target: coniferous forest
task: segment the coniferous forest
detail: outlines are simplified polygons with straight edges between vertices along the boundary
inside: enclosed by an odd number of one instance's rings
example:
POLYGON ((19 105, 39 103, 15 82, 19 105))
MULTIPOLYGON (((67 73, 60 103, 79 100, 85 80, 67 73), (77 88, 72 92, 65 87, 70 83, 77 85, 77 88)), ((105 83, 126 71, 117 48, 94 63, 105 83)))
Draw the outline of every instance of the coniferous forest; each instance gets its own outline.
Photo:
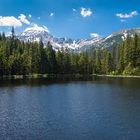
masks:
POLYGON ((41 38, 39 43, 37 42, 24 42, 17 39, 14 34, 14 30, 12 27, 12 33, 11 37, 6 37, 4 33, 0 34, 0 76, 9 75, 19 75, 42 74, 84 74, 82 75, 89 74, 95 74, 128 75, 140 75, 140 37, 136 33, 134 37, 128 37, 120 45, 110 49, 106 47, 102 48, 94 48, 92 51, 79 53, 72 52, 67 49, 62 49, 58 51, 54 51, 52 46, 49 42, 45 48, 41 38))

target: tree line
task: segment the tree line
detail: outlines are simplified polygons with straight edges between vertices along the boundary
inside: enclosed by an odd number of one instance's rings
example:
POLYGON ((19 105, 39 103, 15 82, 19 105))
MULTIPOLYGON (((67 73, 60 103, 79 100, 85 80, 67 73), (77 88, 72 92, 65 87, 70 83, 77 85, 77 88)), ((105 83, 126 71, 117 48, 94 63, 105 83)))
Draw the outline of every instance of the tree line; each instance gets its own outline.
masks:
POLYGON ((14 30, 12 27, 12 34, 10 37, 6 37, 4 33, 0 34, 0 76, 9 75, 19 75, 42 74, 115 74, 136 75, 140 75, 140 38, 137 34, 133 37, 127 37, 125 41, 123 41, 121 45, 115 47, 111 50, 107 49, 109 48, 104 49, 94 48, 92 51, 79 53, 72 52, 67 49, 62 48, 61 50, 55 51, 49 41, 45 48, 41 38, 39 42, 27 42, 21 41, 15 37, 14 30))

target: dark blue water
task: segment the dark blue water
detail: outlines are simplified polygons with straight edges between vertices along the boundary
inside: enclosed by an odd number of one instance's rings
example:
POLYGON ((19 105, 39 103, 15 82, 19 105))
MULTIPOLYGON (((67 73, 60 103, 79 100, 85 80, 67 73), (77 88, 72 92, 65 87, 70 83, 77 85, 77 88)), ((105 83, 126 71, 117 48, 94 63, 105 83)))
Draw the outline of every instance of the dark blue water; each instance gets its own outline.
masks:
POLYGON ((11 81, 0 81, 0 139, 3 140, 71 140, 140 140, 140 79, 113 79, 109 79, 97 79, 92 81, 56 82, 47 82, 47 80, 20 81, 21 80, 11 81))

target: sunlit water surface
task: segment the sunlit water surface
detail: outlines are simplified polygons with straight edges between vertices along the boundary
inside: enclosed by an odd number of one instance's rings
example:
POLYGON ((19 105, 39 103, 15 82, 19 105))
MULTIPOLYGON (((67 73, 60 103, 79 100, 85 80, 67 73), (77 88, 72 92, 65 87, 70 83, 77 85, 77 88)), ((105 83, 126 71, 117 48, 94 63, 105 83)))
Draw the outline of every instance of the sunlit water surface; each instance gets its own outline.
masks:
POLYGON ((140 140, 140 79, 118 78, 104 78, 102 79, 95 79, 87 81, 67 81, 47 82, 49 81, 44 79, 32 80, 25 80, 27 81, 19 80, 1 80, 0 83, 0 140, 97 140, 140 140))

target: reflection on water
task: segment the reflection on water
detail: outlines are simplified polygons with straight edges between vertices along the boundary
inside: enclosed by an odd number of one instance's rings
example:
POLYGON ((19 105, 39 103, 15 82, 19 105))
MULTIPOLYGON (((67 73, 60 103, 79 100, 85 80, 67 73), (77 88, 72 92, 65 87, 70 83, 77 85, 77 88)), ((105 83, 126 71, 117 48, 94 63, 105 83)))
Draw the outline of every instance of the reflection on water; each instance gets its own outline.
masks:
POLYGON ((100 78, 94 77, 86 81, 78 80, 74 81, 66 80, 53 80, 49 81, 45 79, 19 80, 1 80, 0 83, 0 139, 5 140, 17 140, 23 139, 39 140, 37 139, 46 140, 51 140, 55 139, 62 140, 94 140, 92 139, 102 140, 119 139, 136 140, 140 138, 140 89, 139 82, 140 84, 140 79, 122 78, 100 78))

